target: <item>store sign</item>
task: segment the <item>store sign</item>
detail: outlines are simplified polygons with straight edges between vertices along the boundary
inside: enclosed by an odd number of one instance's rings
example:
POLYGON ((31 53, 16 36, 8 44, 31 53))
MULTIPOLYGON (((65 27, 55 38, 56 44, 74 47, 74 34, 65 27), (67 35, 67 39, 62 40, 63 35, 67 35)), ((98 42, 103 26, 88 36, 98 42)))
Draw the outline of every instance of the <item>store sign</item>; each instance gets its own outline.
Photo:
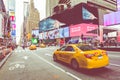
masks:
POLYGON ((98 28, 98 25, 90 24, 83 24, 85 23, 81 24, 75 25, 70 26, 70 37, 81 36, 83 34, 89 36, 96 36, 98 34, 88 33, 86 32, 91 31, 98 28))
POLYGON ((15 16, 10 16, 10 21, 15 21, 15 16))

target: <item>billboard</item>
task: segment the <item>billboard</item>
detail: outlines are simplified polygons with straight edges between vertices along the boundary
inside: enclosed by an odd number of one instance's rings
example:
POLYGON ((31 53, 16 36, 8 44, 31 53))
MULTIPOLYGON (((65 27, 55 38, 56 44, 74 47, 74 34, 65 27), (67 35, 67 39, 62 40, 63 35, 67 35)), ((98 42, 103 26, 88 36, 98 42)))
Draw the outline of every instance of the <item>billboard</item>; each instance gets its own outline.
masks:
POLYGON ((50 31, 48 33, 48 38, 51 39, 55 39, 54 30, 50 31))
POLYGON ((92 7, 86 4, 83 4, 82 7, 82 23, 89 23, 98 24, 98 9, 94 7, 92 7))
POLYGON ((120 17, 119 19, 120 11, 116 11, 118 12, 114 12, 107 14, 104 15, 104 26, 106 26, 118 24, 120 23, 120 17))
POLYGON ((36 37, 39 36, 39 30, 37 29, 33 29, 32 32, 32 36, 34 34, 36 37))
POLYGON ((32 38, 31 40, 32 44, 37 44, 38 42, 38 38, 32 38))
POLYGON ((117 0, 117 10, 120 10, 120 0, 117 0))
POLYGON ((56 20, 49 18, 46 19, 39 22, 39 32, 41 32, 49 30, 54 29, 54 28, 56 24, 56 20))
POLYGON ((65 27, 64 30, 64 37, 69 37, 69 27, 65 27))
POLYGON ((98 28, 98 25, 91 24, 87 24, 83 23, 82 24, 74 25, 70 26, 70 37, 81 36, 83 34, 87 36, 97 36, 97 34, 89 33, 86 32, 91 31, 98 28))
POLYGON ((63 38, 64 36, 64 28, 60 28, 59 31, 60 38, 63 38))

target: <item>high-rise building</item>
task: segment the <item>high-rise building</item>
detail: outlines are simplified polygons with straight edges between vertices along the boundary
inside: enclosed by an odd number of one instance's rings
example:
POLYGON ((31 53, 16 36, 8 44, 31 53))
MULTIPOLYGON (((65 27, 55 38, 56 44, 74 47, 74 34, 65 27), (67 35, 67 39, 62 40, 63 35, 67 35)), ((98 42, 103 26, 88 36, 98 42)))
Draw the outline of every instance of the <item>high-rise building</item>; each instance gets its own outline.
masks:
POLYGON ((38 11, 34 6, 34 1, 32 0, 30 0, 29 13, 28 17, 27 18, 26 29, 26 33, 32 33, 32 29, 36 29, 37 28, 38 30, 38 26, 40 19, 39 12, 38 11))

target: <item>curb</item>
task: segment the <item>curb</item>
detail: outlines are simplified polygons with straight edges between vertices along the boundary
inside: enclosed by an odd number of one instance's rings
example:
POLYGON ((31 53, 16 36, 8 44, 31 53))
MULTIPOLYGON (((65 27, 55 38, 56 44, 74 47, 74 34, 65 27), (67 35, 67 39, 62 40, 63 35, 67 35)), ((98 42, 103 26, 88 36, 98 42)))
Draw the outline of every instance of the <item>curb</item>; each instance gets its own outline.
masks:
POLYGON ((6 54, 6 56, 0 63, 0 69, 2 67, 5 62, 6 62, 8 58, 12 53, 11 51, 7 56, 6 54))

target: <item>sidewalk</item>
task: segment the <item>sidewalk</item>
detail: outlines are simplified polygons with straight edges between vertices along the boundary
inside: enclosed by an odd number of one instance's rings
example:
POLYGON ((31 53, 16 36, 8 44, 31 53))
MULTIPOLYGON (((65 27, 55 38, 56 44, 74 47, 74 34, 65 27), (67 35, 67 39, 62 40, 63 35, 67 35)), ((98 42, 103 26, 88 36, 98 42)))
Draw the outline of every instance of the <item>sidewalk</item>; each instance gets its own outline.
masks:
POLYGON ((12 53, 11 51, 9 54, 5 56, 5 58, 1 61, 0 62, 0 68, 1 68, 8 58, 12 53))
POLYGON ((113 51, 120 52, 120 46, 115 47, 117 46, 112 46, 108 47, 104 46, 106 47, 99 47, 97 48, 109 51, 113 51))

